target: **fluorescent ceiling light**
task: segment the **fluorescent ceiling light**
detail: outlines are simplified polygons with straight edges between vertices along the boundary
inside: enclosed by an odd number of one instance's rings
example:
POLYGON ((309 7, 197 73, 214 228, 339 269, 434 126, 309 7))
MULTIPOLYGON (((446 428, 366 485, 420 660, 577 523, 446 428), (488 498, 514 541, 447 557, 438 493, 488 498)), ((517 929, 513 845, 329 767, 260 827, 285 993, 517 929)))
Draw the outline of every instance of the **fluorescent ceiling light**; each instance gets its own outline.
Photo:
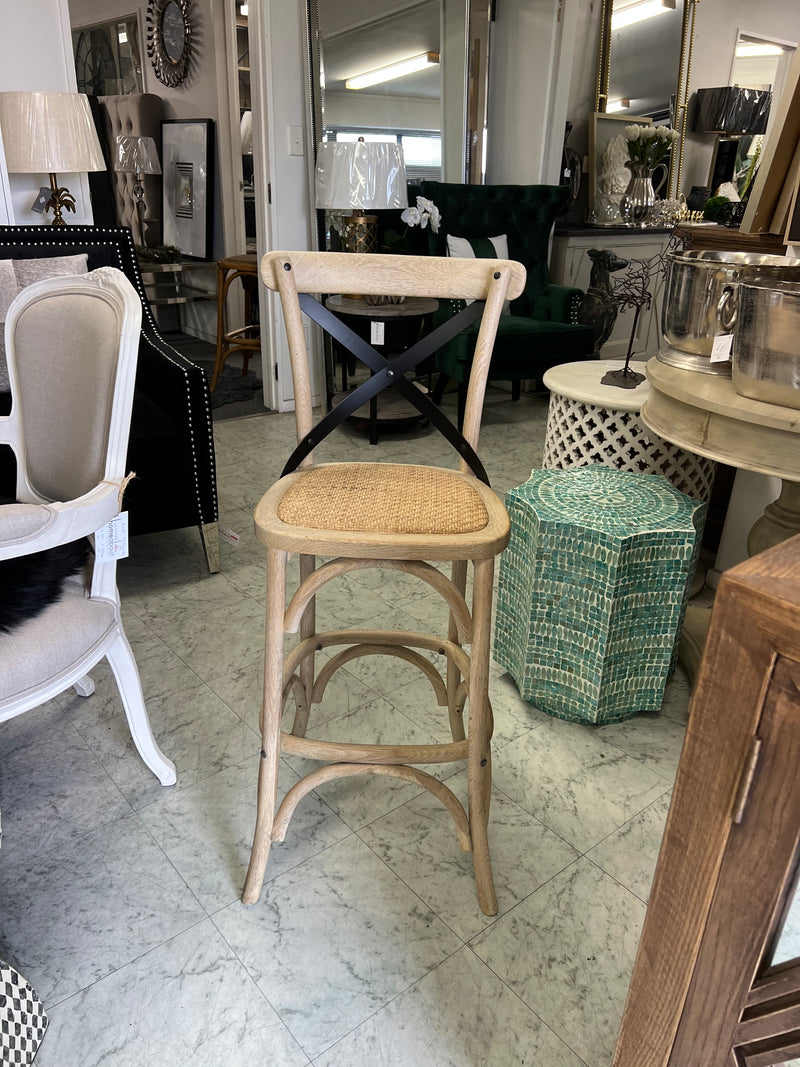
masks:
POLYGON ((606 107, 606 113, 612 113, 622 111, 628 109, 630 106, 630 99, 626 98, 620 98, 622 99, 609 100, 606 107))
POLYGON ((125 44, 128 40, 127 33, 124 31, 120 31, 118 34, 118 40, 120 44, 125 44))
POLYGON ((756 57, 779 56, 783 54, 784 49, 777 45, 772 45, 764 43, 758 44, 741 44, 737 45, 735 53, 736 57, 740 58, 745 57, 756 57))
POLYGON ((424 69, 430 66, 438 65, 440 57, 438 53, 428 52, 395 62, 386 66, 369 71, 346 80, 345 85, 347 89, 357 90, 398 78, 424 69))
POLYGON ((249 12, 248 3, 242 3, 240 7, 240 15, 243 17, 248 17, 249 12))
POLYGON ((641 2, 634 4, 613 13, 611 22, 612 30, 616 30, 659 15, 675 8, 674 0, 641 0, 641 2))

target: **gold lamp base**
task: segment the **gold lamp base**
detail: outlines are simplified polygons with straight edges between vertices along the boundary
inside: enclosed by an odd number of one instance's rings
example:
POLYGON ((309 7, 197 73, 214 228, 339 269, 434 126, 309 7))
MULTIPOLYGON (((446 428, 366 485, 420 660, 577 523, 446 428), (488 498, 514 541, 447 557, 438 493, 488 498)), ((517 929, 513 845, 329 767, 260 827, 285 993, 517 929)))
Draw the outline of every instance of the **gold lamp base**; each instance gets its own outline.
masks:
POLYGON ((378 251, 378 243, 377 216, 360 214, 342 217, 342 239, 345 250, 349 252, 366 253, 373 253, 378 251))
POLYGON ((66 226, 67 224, 62 215, 62 209, 65 210, 75 212, 75 198, 66 187, 58 187, 55 174, 49 173, 51 196, 48 202, 45 206, 45 211, 52 209, 54 213, 54 217, 51 225, 56 226, 66 226))

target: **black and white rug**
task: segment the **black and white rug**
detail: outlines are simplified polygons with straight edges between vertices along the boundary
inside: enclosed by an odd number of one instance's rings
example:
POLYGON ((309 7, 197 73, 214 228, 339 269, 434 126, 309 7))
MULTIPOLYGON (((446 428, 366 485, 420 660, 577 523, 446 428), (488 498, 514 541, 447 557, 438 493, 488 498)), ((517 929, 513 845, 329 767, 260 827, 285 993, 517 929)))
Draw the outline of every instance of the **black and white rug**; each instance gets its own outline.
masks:
POLYGON ((0 959, 0 1063, 26 1065, 32 1064, 48 1025, 48 1019, 43 1006, 36 994, 20 973, 0 959))

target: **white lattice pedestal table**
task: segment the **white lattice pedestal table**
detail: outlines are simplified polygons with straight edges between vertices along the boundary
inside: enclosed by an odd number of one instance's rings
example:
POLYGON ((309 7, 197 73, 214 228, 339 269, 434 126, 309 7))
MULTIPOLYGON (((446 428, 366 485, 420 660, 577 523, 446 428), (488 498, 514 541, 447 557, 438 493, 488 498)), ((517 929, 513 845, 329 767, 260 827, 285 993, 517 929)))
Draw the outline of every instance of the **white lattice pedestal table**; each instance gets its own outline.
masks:
MULTIPOLYGON (((597 464, 635 473, 662 474, 682 493, 707 502, 710 496, 716 466, 713 461, 656 436, 640 420, 640 411, 649 394, 650 384, 645 380, 632 390, 601 384, 601 380, 608 371, 621 369, 622 362, 596 360, 564 364, 549 369, 542 380, 551 393, 542 467, 546 469, 562 469, 597 464)), ((642 372, 644 364, 631 364, 633 369, 642 372)))

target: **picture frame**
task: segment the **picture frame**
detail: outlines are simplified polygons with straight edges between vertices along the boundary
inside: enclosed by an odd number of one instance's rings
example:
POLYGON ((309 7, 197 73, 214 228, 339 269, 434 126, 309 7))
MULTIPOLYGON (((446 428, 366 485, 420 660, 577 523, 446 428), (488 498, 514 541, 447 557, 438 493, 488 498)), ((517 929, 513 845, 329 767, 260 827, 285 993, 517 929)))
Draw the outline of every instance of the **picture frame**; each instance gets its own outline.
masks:
POLYGON ((214 120, 205 118, 186 120, 163 120, 161 124, 162 140, 162 162, 163 244, 177 247, 185 257, 208 261, 213 258, 213 234, 214 120))
POLYGON ((634 124, 646 126, 652 125, 651 118, 624 114, 611 114, 596 112, 590 117, 589 134, 589 171, 587 216, 595 225, 606 226, 622 225, 623 221, 619 208, 619 203, 624 192, 624 186, 619 192, 602 189, 603 157, 612 141, 620 135, 624 136, 625 127, 634 124))

